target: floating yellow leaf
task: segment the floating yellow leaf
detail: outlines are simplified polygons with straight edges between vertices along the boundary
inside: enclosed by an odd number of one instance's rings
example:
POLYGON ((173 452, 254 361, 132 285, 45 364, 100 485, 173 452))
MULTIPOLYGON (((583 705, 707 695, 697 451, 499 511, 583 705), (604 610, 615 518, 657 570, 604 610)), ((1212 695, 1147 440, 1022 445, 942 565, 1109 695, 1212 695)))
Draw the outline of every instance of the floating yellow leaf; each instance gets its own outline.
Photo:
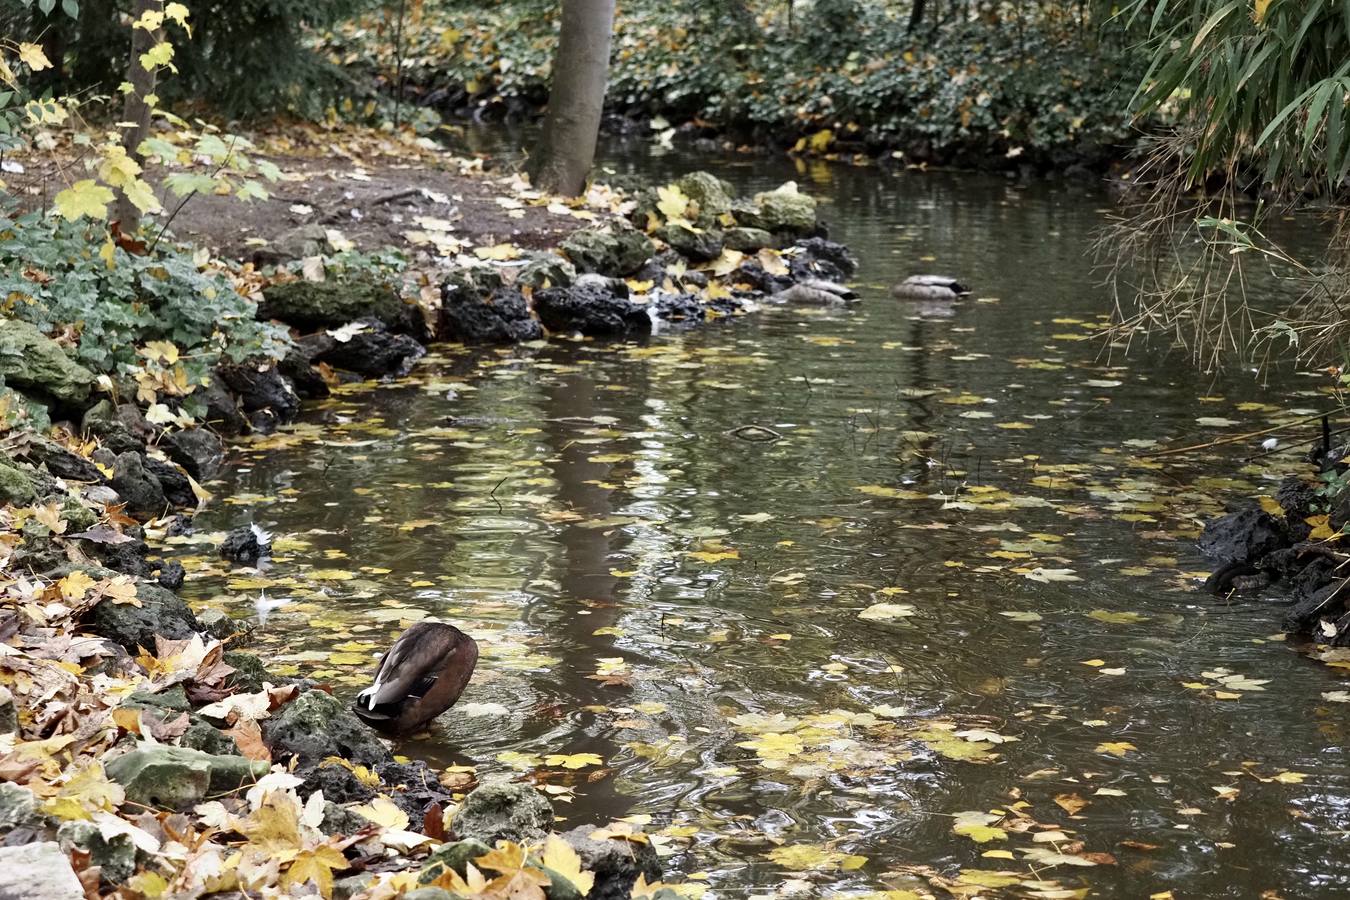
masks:
POLYGON ((1120 624, 1124 625, 1135 624, 1145 621, 1150 617, 1135 612, 1125 611, 1111 611, 1099 609, 1088 613, 1087 617, 1109 624, 1120 624))
POLYGON ((550 754, 545 757, 545 763, 550 766, 558 766, 568 769, 578 769, 590 766, 598 766, 603 765, 603 758, 593 753, 579 753, 570 755, 550 754))
POLYGON ((915 615, 915 609, 911 604, 879 603, 868 607, 858 614, 858 619, 869 620, 888 620, 906 617, 915 615))
POLYGON ((719 550, 687 551, 685 555, 692 558, 708 563, 713 563, 724 560, 740 558, 739 551, 734 549, 719 550))
POLYGON ((815 845, 800 844, 777 847, 769 852, 768 857, 774 863, 794 871, 843 869, 850 870, 859 868, 867 862, 866 857, 852 855, 815 845))
POLYGON ((985 843, 996 840, 1002 841, 1007 839, 1007 834, 1005 830, 995 827, 994 823, 998 822, 1002 817, 998 815, 976 811, 965 811, 956 814, 956 820, 952 829, 953 833, 968 837, 976 843, 985 843))

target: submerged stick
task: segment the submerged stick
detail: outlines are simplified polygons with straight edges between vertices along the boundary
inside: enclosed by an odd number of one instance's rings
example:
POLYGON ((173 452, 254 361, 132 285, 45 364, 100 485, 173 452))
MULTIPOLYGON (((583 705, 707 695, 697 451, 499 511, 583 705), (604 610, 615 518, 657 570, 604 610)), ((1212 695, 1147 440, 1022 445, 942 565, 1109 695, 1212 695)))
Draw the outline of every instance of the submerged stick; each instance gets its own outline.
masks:
POLYGON ((1301 424, 1325 418, 1331 413, 1319 413, 1276 426, 1253 432, 1230 436, 1199 444, 1142 454, 1142 458, 1153 458, 1172 455, 1234 443, 1269 434, 1301 424))

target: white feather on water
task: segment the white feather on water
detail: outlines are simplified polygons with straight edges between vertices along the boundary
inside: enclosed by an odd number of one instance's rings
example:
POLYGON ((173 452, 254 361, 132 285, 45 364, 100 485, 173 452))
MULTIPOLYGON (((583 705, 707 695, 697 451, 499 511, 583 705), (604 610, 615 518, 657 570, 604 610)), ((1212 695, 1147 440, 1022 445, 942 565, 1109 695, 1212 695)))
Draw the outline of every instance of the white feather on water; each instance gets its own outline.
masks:
POLYGON ((264 625, 272 611, 290 604, 294 601, 288 598, 281 598, 271 599, 267 598, 264 591, 260 591, 259 597, 254 602, 255 609, 260 625, 264 625))

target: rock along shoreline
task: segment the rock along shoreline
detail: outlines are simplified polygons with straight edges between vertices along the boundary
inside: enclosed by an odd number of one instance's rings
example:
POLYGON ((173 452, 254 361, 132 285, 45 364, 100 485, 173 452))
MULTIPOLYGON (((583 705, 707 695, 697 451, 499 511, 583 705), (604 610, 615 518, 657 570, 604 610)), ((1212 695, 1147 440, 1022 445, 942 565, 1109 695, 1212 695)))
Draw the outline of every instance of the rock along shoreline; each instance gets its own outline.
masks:
MULTIPOLYGON (((739 199, 726 183, 704 172, 626 201, 619 215, 574 232, 554 250, 453 272, 444 279, 434 315, 403 300, 395 286, 368 280, 279 282, 266 288, 257 316, 289 326, 293 339, 283 360, 222 364, 192 393, 207 425, 180 428, 151 423, 134 384, 94 376, 33 325, 0 319, 0 374, 9 388, 47 409, 55 428, 9 432, 0 443, 0 493, 6 596, 0 618, 0 849, 0 897, 42 878, 53 898, 124 889, 145 894, 239 892, 312 880, 324 896, 448 898, 485 866, 491 877, 525 878, 554 900, 582 895, 578 883, 594 879, 589 897, 664 896, 657 853, 645 839, 583 826, 553 838, 550 803, 529 785, 487 780, 473 789, 472 777, 402 760, 322 684, 271 675, 247 648, 248 626, 215 609, 196 614, 176 592, 186 578, 182 565, 156 556, 142 525, 153 519, 171 535, 192 529, 191 513, 209 497, 201 486, 223 471, 229 437, 271 432, 296 419, 305 400, 324 397, 335 383, 406 376, 434 340, 487 345, 534 341, 553 335, 630 339, 748 314, 764 303, 789 302, 789 288, 806 281, 843 283, 857 266, 846 248, 829 240, 813 199, 792 187, 739 199), (547 839, 546 851, 522 852, 510 873, 485 861, 498 841, 533 847, 547 839), (288 857, 260 839, 284 818, 288 857)), ((233 533, 220 552, 239 562, 255 561, 266 535, 233 533)))

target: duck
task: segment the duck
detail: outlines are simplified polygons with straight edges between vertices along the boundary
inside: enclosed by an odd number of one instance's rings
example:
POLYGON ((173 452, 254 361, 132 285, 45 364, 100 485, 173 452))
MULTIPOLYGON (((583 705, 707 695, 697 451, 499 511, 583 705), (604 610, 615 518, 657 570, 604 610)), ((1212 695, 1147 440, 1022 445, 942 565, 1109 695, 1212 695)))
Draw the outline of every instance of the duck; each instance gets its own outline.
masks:
POLYGON ((772 295, 771 299, 783 302, 801 303, 821 305, 837 305, 842 303, 853 302, 859 300, 859 295, 846 286, 821 279, 804 279, 783 290, 772 295))
POLYGON ((953 277, 936 275, 914 275, 892 286, 892 295, 897 298, 923 300, 948 299, 953 300, 970 293, 970 289, 953 277))
POLYGON ((354 713, 364 722, 377 730, 398 736, 419 732, 438 716, 454 705, 465 689, 474 671, 479 653, 475 639, 453 626, 442 622, 424 621, 415 624, 405 631, 381 658, 372 684, 358 694, 353 706, 354 713))

